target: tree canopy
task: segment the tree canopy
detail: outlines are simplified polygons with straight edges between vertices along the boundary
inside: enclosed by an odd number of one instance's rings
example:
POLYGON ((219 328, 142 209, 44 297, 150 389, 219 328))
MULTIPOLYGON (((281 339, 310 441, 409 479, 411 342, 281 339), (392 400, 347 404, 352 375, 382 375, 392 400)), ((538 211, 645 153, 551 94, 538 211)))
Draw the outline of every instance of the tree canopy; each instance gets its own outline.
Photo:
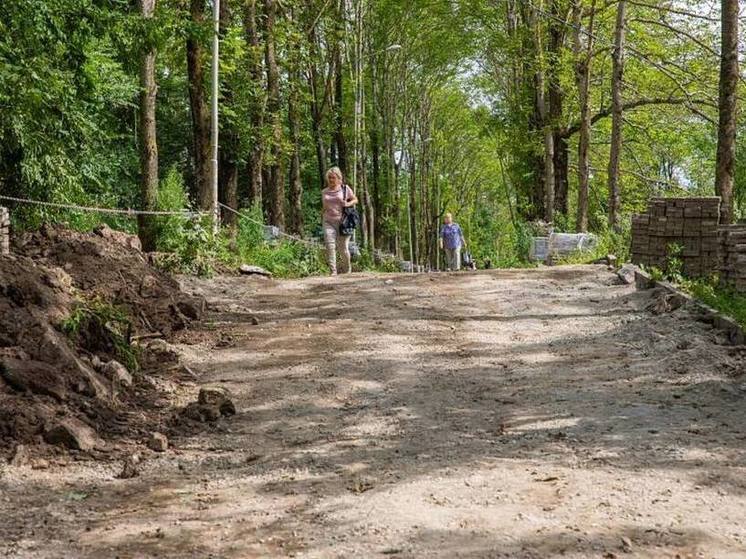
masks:
MULTIPOLYGON (((627 0, 221 0, 219 199, 229 207, 261 207, 264 221, 301 235, 316 234, 324 170, 338 164, 360 197, 363 220, 359 241, 368 249, 379 248, 426 265, 438 266, 437 231, 444 212, 453 212, 466 231, 476 256, 505 266, 519 263, 526 256, 526 237, 537 220, 551 220, 556 230, 625 233, 630 214, 642 208, 651 195, 712 195, 728 173, 733 176, 735 219, 746 211, 746 167, 737 157, 731 171, 719 158, 718 123, 722 133, 723 82, 731 75, 731 107, 745 88, 736 66, 720 72, 722 59, 737 46, 737 21, 724 52, 720 9, 709 2, 627 0)), ((210 49, 212 38, 212 3, 199 0, 28 0, 7 3, 0 15, 0 194, 40 200, 128 208, 163 207, 166 181, 183 185, 184 195, 175 199, 209 211, 210 49), (152 131, 147 116, 147 60, 152 60, 152 131)), ((24 207, 16 212, 29 226, 50 219, 86 220, 56 211, 24 207)), ((223 215, 226 228, 236 225, 231 213, 223 215)))

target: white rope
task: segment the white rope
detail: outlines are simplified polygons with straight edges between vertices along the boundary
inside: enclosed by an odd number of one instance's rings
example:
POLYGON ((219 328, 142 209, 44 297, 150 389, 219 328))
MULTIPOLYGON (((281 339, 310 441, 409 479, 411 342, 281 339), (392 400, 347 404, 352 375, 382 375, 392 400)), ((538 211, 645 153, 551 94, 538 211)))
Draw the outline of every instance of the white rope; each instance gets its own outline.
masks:
POLYGON ((79 211, 134 216, 140 215, 163 216, 181 216, 189 218, 203 215, 207 215, 203 212, 198 212, 186 210, 174 211, 152 211, 128 209, 121 209, 92 207, 35 200, 14 197, 10 196, 0 195, 0 200, 5 200, 19 203, 79 211))
MULTIPOLYGON (((304 244, 317 247, 322 246, 318 241, 311 239, 306 239, 293 235, 284 232, 278 228, 279 235, 304 244)), ((260 225, 264 227, 264 223, 251 217, 248 215, 232 208, 220 202, 219 206, 253 223, 260 225)))

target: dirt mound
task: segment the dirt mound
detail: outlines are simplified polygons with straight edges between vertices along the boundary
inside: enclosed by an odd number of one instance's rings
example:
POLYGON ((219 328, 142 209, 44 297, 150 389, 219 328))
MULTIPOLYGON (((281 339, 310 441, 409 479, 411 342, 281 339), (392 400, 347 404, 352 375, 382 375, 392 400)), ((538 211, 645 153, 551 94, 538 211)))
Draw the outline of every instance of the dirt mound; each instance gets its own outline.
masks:
POLYGON ((166 335, 185 327, 190 320, 199 319, 203 310, 203 302, 181 292, 175 279, 151 267, 147 255, 139 251, 139 242, 136 237, 114 231, 105 226, 100 226, 92 233, 86 234, 66 229, 45 226, 38 231, 24 236, 17 242, 16 253, 29 257, 42 264, 59 267, 71 278, 73 287, 90 299, 97 297, 126 309, 134 319, 138 333, 152 333, 156 331, 166 335))
POLYGON ((10 449, 14 441, 23 444, 47 443, 78 450, 91 450, 107 445, 95 436, 130 435, 139 431, 130 418, 137 417, 146 425, 148 405, 158 400, 157 389, 138 366, 164 368, 170 364, 132 343, 153 336, 168 337, 201 316, 204 301, 184 294, 173 279, 153 268, 139 248, 135 238, 103 227, 86 234, 59 228, 47 227, 18 239, 14 255, 0 257, 0 449, 10 449))

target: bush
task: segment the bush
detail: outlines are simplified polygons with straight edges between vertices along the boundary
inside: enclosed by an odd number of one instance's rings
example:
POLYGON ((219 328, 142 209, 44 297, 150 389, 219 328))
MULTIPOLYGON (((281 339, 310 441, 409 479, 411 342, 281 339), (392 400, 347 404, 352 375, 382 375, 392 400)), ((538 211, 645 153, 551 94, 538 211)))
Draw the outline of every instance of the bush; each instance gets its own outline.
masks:
MULTIPOLYGON (((156 217, 157 251, 169 253, 169 256, 159 260, 159 265, 168 271, 206 276, 213 273, 213 263, 217 254, 217 242, 212 232, 211 216, 200 216, 174 215, 156 217)), ((181 173, 173 167, 159 186, 157 206, 158 211, 173 211, 192 210, 181 173)))
POLYGON ((261 207, 257 204, 251 208, 242 211, 234 230, 225 228, 221 234, 218 257, 220 261, 233 267, 243 264, 260 266, 279 278, 295 278, 324 273, 325 263, 321 245, 313 245, 284 238, 280 240, 268 241, 265 237, 261 207))

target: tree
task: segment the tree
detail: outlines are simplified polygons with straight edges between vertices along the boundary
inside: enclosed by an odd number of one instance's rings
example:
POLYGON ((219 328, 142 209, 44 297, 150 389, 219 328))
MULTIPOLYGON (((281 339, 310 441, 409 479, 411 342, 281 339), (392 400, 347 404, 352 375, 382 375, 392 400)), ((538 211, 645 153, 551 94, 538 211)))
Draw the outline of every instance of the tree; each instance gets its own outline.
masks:
POLYGON ((535 87, 535 98, 537 113, 541 122, 544 150, 543 188, 544 192, 544 218, 547 223, 552 223, 554 219, 555 187, 554 156, 555 158, 554 132, 549 121, 549 113, 546 100, 545 61, 543 45, 541 38, 543 31, 539 22, 539 17, 542 4, 540 1, 538 7, 531 10, 535 55, 536 57, 534 75, 535 87))
POLYGON ((285 224, 285 184, 283 172, 283 154, 282 150, 283 134, 281 119, 280 75, 276 54, 276 43, 275 28, 277 12, 276 0, 264 0, 264 25, 265 59, 267 78, 267 115, 271 123, 272 133, 269 149, 269 157, 266 163, 266 172, 263 187, 263 204, 265 217, 270 224, 283 228, 285 224))
POLYGON ((608 187, 609 195, 608 218, 610 228, 616 231, 620 230, 620 206, 619 173, 622 145, 623 105, 622 91, 623 87, 624 57, 625 20, 626 0, 619 0, 617 7, 616 23, 615 28, 611 86, 612 106, 612 127, 610 153, 608 169, 608 187))
MULTIPOLYGON (((470 245, 476 255, 512 265, 524 259, 528 222, 550 218, 557 231, 569 226, 567 213, 574 213, 574 229, 606 232, 604 213, 616 229, 652 195, 722 193, 724 222, 741 213, 733 178, 734 92, 738 83, 733 2, 725 5, 723 20, 683 8, 681 2, 633 2, 599 2, 595 0, 458 0, 305 0, 301 3, 273 0, 223 0, 221 14, 219 198, 232 206, 262 203, 265 219, 299 233, 319 218, 320 198, 312 193, 332 161, 354 176, 365 226, 358 232, 365 245, 409 255, 419 264, 437 266, 436 234, 444 210, 453 212, 475 242, 470 245), (724 67, 719 91, 715 86, 720 58, 724 67)), ((153 207, 159 165, 170 176, 158 204, 211 208, 208 95, 206 79, 209 1, 199 0, 159 2, 153 17, 143 24, 140 3, 25 0, 8 3, 0 13, 0 184, 3 192, 45 200, 116 207, 153 207), (143 40, 158 54, 157 79, 157 151, 145 153, 143 135, 156 135, 140 108, 143 92, 156 90, 141 87, 143 40), (184 183, 189 195, 170 196, 184 183)), ((30 227, 53 218, 85 229, 100 219, 122 226, 126 219, 20 206, 13 211, 30 227)))
MULTIPOLYGON (((232 115, 236 112, 236 103, 234 90, 228 76, 224 72, 221 84, 223 116, 220 121, 221 129, 219 136, 219 200, 231 208, 237 208, 239 204, 238 199, 239 163, 239 145, 240 141, 238 125, 232 115)), ((230 28, 232 13, 231 0, 221 0, 220 7, 220 21, 219 26, 220 40, 224 41, 230 28)), ((234 234, 237 221, 235 212, 224 210, 221 216, 222 222, 230 226, 234 234)))
POLYGON ((210 152, 210 116, 205 93, 204 50, 202 44, 202 38, 205 28, 205 0, 190 0, 191 27, 187 37, 186 50, 190 104, 192 121, 193 151, 194 174, 199 206, 204 211, 212 211, 214 205, 212 188, 210 180, 211 175, 210 152))
MULTIPOLYGON (((289 227, 291 232, 299 235, 303 233, 303 186, 301 174, 301 151, 302 147, 301 130, 302 125, 300 112, 302 83, 301 78, 302 53, 299 32, 294 30, 290 39, 289 82, 289 89, 287 101, 288 105, 288 125, 291 148, 289 182, 289 227)), ((293 23, 297 25, 298 21, 293 18, 293 23)))
POLYGON ((725 224, 733 223, 734 213, 733 190, 735 172, 737 89, 739 76, 738 63, 738 28, 739 0, 722 0, 720 73, 719 88, 719 117, 715 185, 716 193, 722 198, 720 221, 725 224))
POLYGON ((589 152, 591 137, 590 104, 590 90, 591 68, 594 40, 594 25, 596 6, 596 1, 592 0, 590 11, 590 18, 585 39, 586 43, 584 48, 583 43, 582 13, 583 9, 581 0, 576 0, 573 7, 575 31, 574 35, 575 75, 579 98, 580 110, 580 125, 578 147, 578 195, 576 225, 576 232, 587 232, 588 226, 588 202, 590 167, 589 152))
MULTIPOLYGON (((143 49, 140 70, 140 120, 139 133, 142 209, 148 211, 155 210, 157 205, 158 192, 158 151, 156 133, 156 105, 157 87, 155 77, 156 50, 152 45, 146 45, 143 49)), ((140 214, 138 218, 138 232, 144 251, 152 251, 156 250, 156 241, 153 217, 140 214)), ((146 20, 152 20, 156 5, 156 0, 138 0, 138 4, 141 15, 146 20)))
POLYGON ((246 0, 243 24, 245 37, 247 45, 247 74, 250 85, 249 90, 249 119, 251 127, 250 135, 250 154, 248 160, 248 169, 249 183, 247 197, 250 204, 259 203, 262 199, 262 173, 264 150, 264 139, 263 130, 266 96, 263 86, 263 50, 257 23, 257 0, 246 0))

